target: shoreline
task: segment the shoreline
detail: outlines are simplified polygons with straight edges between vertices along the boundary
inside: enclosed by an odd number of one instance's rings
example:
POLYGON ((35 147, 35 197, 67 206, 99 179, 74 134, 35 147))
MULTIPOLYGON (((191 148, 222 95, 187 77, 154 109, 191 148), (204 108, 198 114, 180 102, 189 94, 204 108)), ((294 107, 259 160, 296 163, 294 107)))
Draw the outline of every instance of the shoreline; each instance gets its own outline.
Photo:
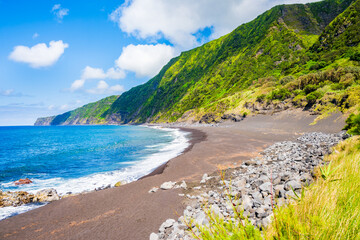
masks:
MULTIPOLYGON (((195 144, 199 143, 206 140, 207 136, 206 133, 200 130, 190 128, 180 127, 170 127, 171 128, 178 129, 181 131, 186 132, 191 134, 190 140, 189 138, 188 140, 189 146, 182 151, 179 156, 184 154, 187 152, 191 151, 191 150, 195 144)), ((162 174, 167 167, 169 162, 175 158, 171 158, 166 162, 157 167, 150 173, 143 176, 136 180, 136 181, 160 174, 162 174)), ((160 125, 155 125, 158 126, 163 127, 160 125)), ((169 127, 165 127, 168 128, 170 128, 169 127)))
MULTIPOLYGON (((91 190, 84 190, 80 192, 72 190, 67 193, 57 191, 59 186, 50 186, 33 190, 24 190, 20 189, 3 191, 4 196, 9 196, 15 203, 16 199, 16 194, 19 193, 19 197, 25 201, 17 206, 6 206, 0 209, 0 221, 35 209, 41 207, 54 201, 58 201, 60 199, 78 195, 81 195, 103 190, 110 188, 115 188, 117 183, 126 184, 143 179, 144 178, 162 173, 166 167, 167 164, 170 160, 190 150, 197 141, 195 135, 203 135, 201 131, 181 128, 171 128, 164 126, 156 126, 156 128, 164 132, 171 132, 174 138, 168 146, 180 144, 186 144, 187 146, 180 152, 175 152, 171 149, 170 155, 176 154, 175 157, 166 157, 168 160, 160 165, 153 167, 149 173, 144 173, 143 175, 132 180, 121 179, 117 181, 112 181, 109 185, 109 182, 99 182, 97 187, 91 190), (37 200, 32 201, 33 196, 40 192, 49 189, 54 190, 56 197, 49 197, 49 201, 43 200, 41 202, 37 200), (186 141, 175 142, 181 140, 182 138, 186 141)), ((139 161, 143 162, 158 156, 163 157, 170 153, 164 152, 164 147, 161 147, 156 153, 152 153, 139 161)), ((120 174, 113 171, 122 171, 121 169, 108 172, 100 172, 84 177, 87 178, 92 178, 92 176, 97 176, 110 174, 111 175, 116 175, 120 174)), ((152 128, 153 127, 144 124, 139 126, 152 128)), ((72 179, 76 182, 77 179, 85 178, 83 177, 72 179)), ((138 164, 130 166, 135 168, 138 164)))
MULTIPOLYGON (((315 126, 308 125, 317 117, 298 111, 262 116, 249 117, 239 123, 226 122, 217 127, 191 126, 182 124, 186 128, 204 132, 206 136, 203 140, 192 144, 189 150, 172 159, 162 166, 154 170, 152 175, 134 182, 118 187, 62 199, 32 211, 0 221, 0 238, 5 239, 33 238, 40 239, 118 239, 118 235, 125 239, 148 239, 151 232, 156 232, 161 224, 168 218, 178 219, 177 213, 182 213, 187 204, 180 195, 182 189, 162 190, 150 194, 149 190, 169 181, 178 182, 185 181, 189 183, 200 180, 204 173, 212 173, 218 169, 238 166, 245 161, 257 156, 260 151, 275 142, 294 139, 305 132, 321 131, 326 132, 339 132, 345 122, 339 118, 339 114, 321 121, 315 126)), ((181 123, 177 125, 165 127, 178 127, 181 123)))

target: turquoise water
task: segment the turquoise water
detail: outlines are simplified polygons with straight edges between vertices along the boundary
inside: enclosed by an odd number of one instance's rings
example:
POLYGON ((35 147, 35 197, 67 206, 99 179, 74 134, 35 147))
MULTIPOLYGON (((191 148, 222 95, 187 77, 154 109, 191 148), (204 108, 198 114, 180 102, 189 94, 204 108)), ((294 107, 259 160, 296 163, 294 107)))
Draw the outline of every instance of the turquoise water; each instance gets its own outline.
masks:
POLYGON ((2 190, 35 192, 45 188, 55 188, 59 194, 76 193, 92 190, 109 185, 113 185, 120 180, 130 182, 149 173, 158 166, 181 153, 188 145, 185 134, 176 129, 161 129, 138 126, 31 126, 24 127, 0 127, 0 186, 2 190), (28 178, 32 180, 32 184, 17 186, 13 182, 21 178, 28 178))

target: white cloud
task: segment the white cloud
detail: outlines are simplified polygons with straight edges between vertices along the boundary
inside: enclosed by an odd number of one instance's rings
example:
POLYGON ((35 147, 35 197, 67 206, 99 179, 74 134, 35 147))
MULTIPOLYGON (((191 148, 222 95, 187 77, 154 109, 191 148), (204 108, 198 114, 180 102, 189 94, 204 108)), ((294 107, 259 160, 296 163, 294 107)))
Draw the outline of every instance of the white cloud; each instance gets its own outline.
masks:
POLYGON ((108 69, 108 70, 106 74, 107 78, 112 79, 122 79, 126 77, 125 71, 121 69, 117 68, 112 68, 108 69))
POLYGON ((55 4, 52 9, 51 11, 54 12, 56 10, 60 9, 61 5, 62 4, 55 4))
POLYGON ((190 48, 201 44, 193 34, 207 27, 211 27, 213 31, 209 39, 216 38, 230 32, 243 23, 251 20, 266 10, 278 4, 291 3, 298 3, 313 2, 318 0, 228 0, 224 1, 214 0, 199 0, 195 1, 191 0, 129 0, 110 14, 110 19, 118 24, 122 31, 133 35, 143 39, 149 38, 153 38, 157 39, 163 37, 175 45, 179 46, 181 49, 190 48))
POLYGON ((78 79, 80 80, 75 80, 72 84, 70 88, 70 91, 76 91, 82 89, 85 83, 85 80, 83 79, 78 79))
POLYGON ((174 48, 165 44, 149 45, 135 45, 131 44, 123 48, 122 53, 116 61, 116 65, 121 69, 129 71, 135 72, 137 77, 144 77, 146 76, 151 77, 158 73, 161 69, 175 54, 174 48))
POLYGON ((32 37, 34 39, 38 38, 39 36, 39 34, 38 33, 34 33, 32 37))
POLYGON ((89 66, 86 66, 83 70, 82 75, 82 79, 101 79, 106 78, 106 74, 104 73, 103 69, 99 68, 93 68, 89 66))
POLYGON ((65 43, 61 40, 57 41, 51 41, 48 46, 44 43, 40 43, 30 48, 26 46, 15 46, 13 51, 10 53, 9 58, 10 59, 17 62, 23 62, 29 64, 31 67, 36 68, 50 66, 56 63, 61 56, 69 45, 65 43))
POLYGON ((124 87, 120 85, 109 86, 104 80, 100 80, 98 83, 96 88, 86 90, 86 92, 90 93, 91 94, 108 94, 121 93, 125 91, 124 87))
POLYGON ((58 22, 62 22, 62 21, 64 17, 64 16, 68 15, 69 11, 69 9, 63 8, 62 8, 60 4, 55 4, 52 9, 51 12, 55 15, 58 22))
POLYGON ((105 78, 114 79, 120 79, 125 78, 126 75, 124 71, 118 68, 112 68, 108 69, 106 73, 104 71, 102 68, 93 68, 89 66, 87 66, 83 69, 82 73, 82 77, 81 78, 85 80, 90 79, 107 79, 105 78))

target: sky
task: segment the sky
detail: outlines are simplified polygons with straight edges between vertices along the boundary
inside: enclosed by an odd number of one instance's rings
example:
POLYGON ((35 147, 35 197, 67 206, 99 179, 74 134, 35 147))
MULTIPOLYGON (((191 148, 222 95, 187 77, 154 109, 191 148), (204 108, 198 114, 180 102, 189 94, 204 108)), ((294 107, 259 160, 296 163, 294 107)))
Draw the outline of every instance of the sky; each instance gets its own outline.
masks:
POLYGON ((133 87, 143 83, 154 77, 169 60, 182 52, 193 48, 231 32, 238 26, 253 19, 263 12, 278 4, 297 3, 305 3, 313 0, 157 0, 55 0, 0 0, 0 126, 23 125, 32 125, 38 117, 50 116, 62 113, 111 95, 119 95, 133 87))

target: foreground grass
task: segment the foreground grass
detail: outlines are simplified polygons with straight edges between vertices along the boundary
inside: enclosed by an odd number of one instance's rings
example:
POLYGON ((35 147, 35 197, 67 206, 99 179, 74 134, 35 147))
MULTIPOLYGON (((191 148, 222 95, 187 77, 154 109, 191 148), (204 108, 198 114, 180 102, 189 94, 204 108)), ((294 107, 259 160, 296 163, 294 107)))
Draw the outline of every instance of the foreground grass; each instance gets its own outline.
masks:
POLYGON ((344 142, 340 143, 335 149, 334 153, 326 157, 324 160, 332 162, 326 167, 319 169, 319 179, 306 192, 302 199, 287 207, 275 211, 276 221, 273 221, 271 226, 267 230, 265 235, 267 239, 349 239, 360 239, 360 141, 359 137, 354 137, 344 142))
POLYGON ((237 214, 237 222, 230 219, 216 217, 208 208, 207 213, 211 223, 207 226, 197 226, 199 230, 196 235, 192 232, 193 238, 206 240, 225 239, 233 240, 238 239, 312 239, 316 240, 323 239, 360 239, 360 136, 355 136, 339 144, 331 155, 325 157, 325 161, 331 162, 326 166, 321 168, 316 169, 318 177, 314 184, 307 188, 301 198, 293 201, 291 205, 279 209, 275 209, 275 218, 267 229, 262 233, 243 218, 241 210, 234 208, 234 210, 237 214))

